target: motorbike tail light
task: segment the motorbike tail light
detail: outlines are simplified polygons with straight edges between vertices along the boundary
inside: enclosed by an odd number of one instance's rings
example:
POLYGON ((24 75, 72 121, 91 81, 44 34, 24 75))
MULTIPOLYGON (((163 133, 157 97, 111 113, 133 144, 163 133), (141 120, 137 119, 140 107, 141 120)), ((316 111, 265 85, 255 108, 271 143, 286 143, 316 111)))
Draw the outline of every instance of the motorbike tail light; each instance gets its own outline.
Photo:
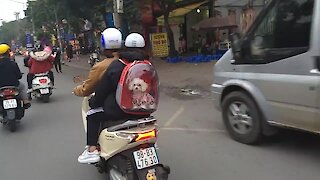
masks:
POLYGON ((9 96, 16 96, 20 93, 16 90, 14 89, 4 89, 6 90, 2 90, 0 93, 1 98, 2 97, 9 96))
POLYGON ((122 138, 129 139, 131 143, 137 136, 138 135, 134 134, 121 132, 118 133, 116 133, 116 135, 122 138))
POLYGON ((38 81, 42 84, 43 84, 47 83, 47 79, 41 79, 38 81))
POLYGON ((135 138, 136 143, 138 141, 147 140, 145 139, 155 138, 157 133, 156 134, 156 130, 152 130, 152 131, 144 133, 140 133, 136 135, 138 136, 135 138))

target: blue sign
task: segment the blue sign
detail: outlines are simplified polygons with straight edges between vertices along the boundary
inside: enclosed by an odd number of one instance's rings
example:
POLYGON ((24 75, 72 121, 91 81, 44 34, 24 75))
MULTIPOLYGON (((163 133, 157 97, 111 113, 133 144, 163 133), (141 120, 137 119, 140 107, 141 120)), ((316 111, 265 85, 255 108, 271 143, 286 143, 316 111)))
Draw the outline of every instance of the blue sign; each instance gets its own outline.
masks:
POLYGON ((34 39, 33 41, 33 36, 32 35, 27 33, 26 36, 26 44, 27 48, 32 48, 33 47, 34 39))
POLYGON ((75 38, 74 34, 64 34, 64 38, 66 41, 70 41, 75 39, 75 38))
POLYGON ((109 28, 115 27, 113 15, 113 13, 107 12, 105 16, 106 16, 106 21, 105 24, 106 22, 106 27, 109 28))

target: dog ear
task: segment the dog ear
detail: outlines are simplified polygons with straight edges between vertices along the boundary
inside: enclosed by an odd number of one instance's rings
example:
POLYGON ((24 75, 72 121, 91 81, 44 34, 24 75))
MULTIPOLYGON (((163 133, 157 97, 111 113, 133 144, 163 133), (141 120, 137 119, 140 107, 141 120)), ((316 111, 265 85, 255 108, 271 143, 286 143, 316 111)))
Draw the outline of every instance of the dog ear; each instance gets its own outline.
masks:
POLYGON ((134 84, 134 80, 133 80, 129 82, 128 88, 129 90, 133 90, 134 86, 133 88, 134 84))
POLYGON ((143 81, 141 84, 142 86, 142 91, 145 92, 148 88, 148 84, 147 83, 143 81))

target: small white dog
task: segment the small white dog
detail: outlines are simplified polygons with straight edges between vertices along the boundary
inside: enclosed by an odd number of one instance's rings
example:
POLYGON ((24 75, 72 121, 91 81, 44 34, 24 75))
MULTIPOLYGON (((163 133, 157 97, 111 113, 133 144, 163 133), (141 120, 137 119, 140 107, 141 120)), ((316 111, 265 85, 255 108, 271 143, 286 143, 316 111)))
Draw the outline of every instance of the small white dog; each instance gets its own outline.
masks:
POLYGON ((147 92, 146 91, 148 88, 148 84, 143 80, 139 78, 134 78, 129 84, 129 91, 130 89, 133 93, 133 109, 147 109, 145 110, 151 109, 155 109, 155 99, 147 92))

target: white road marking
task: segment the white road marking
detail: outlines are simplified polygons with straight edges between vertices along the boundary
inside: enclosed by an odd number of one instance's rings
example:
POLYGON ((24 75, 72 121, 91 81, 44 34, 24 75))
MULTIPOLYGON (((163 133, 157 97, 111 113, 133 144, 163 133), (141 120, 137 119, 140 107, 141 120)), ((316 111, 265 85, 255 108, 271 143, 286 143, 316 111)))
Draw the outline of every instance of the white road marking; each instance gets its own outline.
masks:
POLYGON ((160 130, 176 131, 180 131, 193 132, 197 132, 212 133, 223 133, 227 132, 225 130, 217 129, 204 129, 200 128, 194 129, 185 128, 175 127, 162 127, 164 128, 160 128, 160 130))
POLYGON ((176 111, 174 115, 165 123, 164 127, 168 127, 169 126, 183 113, 185 109, 186 108, 182 107, 180 109, 176 111))

